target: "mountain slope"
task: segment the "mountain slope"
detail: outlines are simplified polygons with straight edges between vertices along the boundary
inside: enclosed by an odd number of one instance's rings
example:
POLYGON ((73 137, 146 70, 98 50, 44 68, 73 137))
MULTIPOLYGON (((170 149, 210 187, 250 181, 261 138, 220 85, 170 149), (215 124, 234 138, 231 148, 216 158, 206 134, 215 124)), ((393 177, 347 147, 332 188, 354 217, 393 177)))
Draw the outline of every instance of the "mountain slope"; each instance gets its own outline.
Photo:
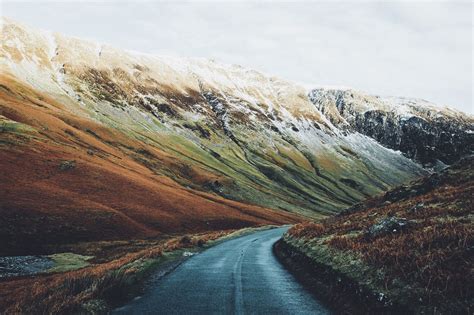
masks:
MULTIPOLYGON (((16 121, 0 116, 0 166, 1 187, 0 220, 1 253, 31 253, 44 251, 42 245, 86 241, 155 236, 161 233, 182 233, 206 230, 234 228, 260 224, 282 224, 299 220, 297 216, 228 200, 218 196, 184 187, 147 167, 148 163, 168 165, 178 169, 186 166, 159 150, 145 145, 116 130, 112 130, 69 113, 64 113, 60 104, 36 92, 26 93, 27 88, 11 80, 7 81, 1 80, 2 86, 14 86, 23 92, 24 98, 12 92, 0 91, 2 102, 2 114, 14 117, 16 121)), ((188 166, 186 171, 198 181, 213 181, 216 176, 188 166)))
POLYGON ((2 24, 0 107, 1 127, 1 234, 13 240, 19 232, 27 241, 39 235, 50 235, 46 242, 54 240, 56 235, 68 235, 73 241, 146 235, 163 232, 210 229, 268 223, 294 222, 300 219, 295 213, 315 218, 334 213, 370 196, 427 173, 419 164, 354 130, 348 132, 336 123, 331 115, 320 109, 304 88, 292 83, 237 66, 224 65, 205 60, 153 56, 119 50, 109 46, 32 29, 4 18, 2 24))
POLYGON ((462 157, 474 153, 474 121, 473 117, 448 108, 440 108, 427 101, 407 98, 384 98, 368 95, 354 90, 320 89, 315 89, 310 92, 310 98, 317 108, 323 112, 338 127, 348 131, 359 132, 376 140, 380 143, 392 149, 401 151, 407 156, 418 161, 427 166, 433 166, 454 163, 462 157))

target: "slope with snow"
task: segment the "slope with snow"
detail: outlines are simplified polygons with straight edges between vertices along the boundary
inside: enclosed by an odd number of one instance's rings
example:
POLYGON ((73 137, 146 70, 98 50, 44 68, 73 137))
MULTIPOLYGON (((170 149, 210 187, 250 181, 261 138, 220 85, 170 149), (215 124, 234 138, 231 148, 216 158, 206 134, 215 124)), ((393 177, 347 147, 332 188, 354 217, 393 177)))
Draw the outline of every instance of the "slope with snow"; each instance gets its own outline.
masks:
MULTIPOLYGON (((6 199, 4 215, 12 220, 21 213, 27 213, 31 220, 45 220, 44 215, 62 203, 51 186, 59 187, 75 198, 81 198, 81 209, 107 208, 111 216, 133 221, 129 234, 153 230, 195 229, 226 224, 233 226, 249 224, 259 217, 268 222, 269 215, 294 213, 315 217, 334 213, 363 199, 426 173, 425 169, 399 152, 383 146, 384 142, 364 130, 354 128, 354 118, 369 111, 375 103, 379 110, 390 111, 390 104, 375 97, 358 94, 350 112, 342 110, 335 102, 337 93, 353 93, 347 90, 334 93, 314 90, 309 94, 302 86, 234 65, 226 65, 206 60, 163 57, 124 51, 105 45, 32 29, 4 18, 2 24, 3 41, 0 47, 1 89, 0 117, 3 125, 1 154, 8 157, 9 167, 15 163, 24 167, 14 179, 11 173, 1 173, 3 182, 28 182, 31 168, 49 167, 47 172, 39 174, 34 187, 29 187, 29 196, 33 196, 40 185, 42 198, 13 199, 13 191, 6 199), (75 161, 76 168, 57 177, 53 166, 67 158, 75 161), (114 174, 101 174, 115 180, 105 183, 98 174, 106 169, 114 174), (247 208, 240 203, 278 210, 269 214, 260 208, 247 208), (137 195, 126 193, 130 177, 137 195), (104 199, 113 197, 116 189, 120 201, 104 203, 104 199), (179 202, 192 197, 200 202, 179 202), (228 212, 231 207, 238 210, 240 214, 228 212), (164 193, 159 187, 169 187, 164 193), (146 187, 146 193, 137 187, 146 187)), ((86 232, 78 230, 78 237, 87 239, 86 232)), ((70 211, 66 219, 79 214, 75 211, 70 211)), ((423 111, 430 115, 435 111, 427 107, 423 111)), ((452 117, 446 112, 436 112, 443 117, 452 117)), ((290 215, 279 222, 296 219, 290 215)), ((16 194, 23 191, 14 184, 16 194)), ((457 113, 453 113, 468 121, 473 121, 457 113)))
POLYGON ((474 117, 446 107, 442 108, 424 100, 398 97, 384 97, 372 96, 355 90, 321 89, 315 89, 310 92, 310 99, 335 125, 349 132, 359 132, 372 138, 389 148, 403 152, 408 157, 414 159, 426 166, 440 166, 454 163, 463 156, 474 153, 474 117))

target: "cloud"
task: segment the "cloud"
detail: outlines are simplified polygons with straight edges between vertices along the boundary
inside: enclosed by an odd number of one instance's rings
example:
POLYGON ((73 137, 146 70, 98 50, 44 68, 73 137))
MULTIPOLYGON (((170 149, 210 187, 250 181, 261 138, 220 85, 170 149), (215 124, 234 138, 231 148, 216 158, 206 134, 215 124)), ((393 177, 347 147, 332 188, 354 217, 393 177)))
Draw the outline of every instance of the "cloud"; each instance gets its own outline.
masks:
POLYGON ((156 2, 148 1, 111 3, 107 2, 38 2, 33 3, 3 2, 3 14, 34 26, 109 43, 127 49, 152 53, 213 58, 228 63, 237 63, 294 81, 320 84, 351 86, 376 94, 419 97, 474 113, 472 102, 472 2, 361 2, 329 2, 325 1, 285 2, 250 1, 242 2, 156 2))

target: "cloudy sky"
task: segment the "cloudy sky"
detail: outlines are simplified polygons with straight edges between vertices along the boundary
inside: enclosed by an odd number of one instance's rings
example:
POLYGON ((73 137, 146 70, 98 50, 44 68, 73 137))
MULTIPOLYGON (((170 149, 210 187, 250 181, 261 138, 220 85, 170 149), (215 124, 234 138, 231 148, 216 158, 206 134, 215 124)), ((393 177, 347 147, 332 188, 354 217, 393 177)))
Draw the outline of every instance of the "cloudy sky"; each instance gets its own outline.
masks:
POLYGON ((349 86, 376 94, 418 97, 473 113, 473 6, 471 0, 438 2, 428 1, 405 2, 365 1, 340 2, 330 1, 315 1, 283 2, 253 1, 227 2, 219 1, 164 1, 76 2, 66 1, 32 2, 2 1, 1 14, 32 26, 107 43, 127 49, 158 54, 211 58, 227 63, 235 63, 308 85, 324 85, 349 86))

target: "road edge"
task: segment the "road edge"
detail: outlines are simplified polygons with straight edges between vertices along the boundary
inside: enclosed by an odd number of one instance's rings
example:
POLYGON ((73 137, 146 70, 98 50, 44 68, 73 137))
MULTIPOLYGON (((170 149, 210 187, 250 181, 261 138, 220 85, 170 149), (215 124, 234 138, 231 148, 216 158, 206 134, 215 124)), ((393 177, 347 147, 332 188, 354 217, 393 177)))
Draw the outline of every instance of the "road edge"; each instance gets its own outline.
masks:
POLYGON ((127 288, 124 288, 119 296, 106 297, 104 300, 106 307, 98 311, 97 314, 105 313, 109 313, 114 310, 118 310, 124 307, 135 298, 139 297, 147 288, 150 281, 156 281, 171 273, 183 263, 193 256, 225 242, 252 234, 258 232, 288 226, 288 225, 276 226, 278 225, 266 225, 264 226, 242 228, 220 238, 206 242, 203 246, 195 246, 163 253, 168 258, 163 261, 159 261, 159 258, 155 263, 144 270, 141 277, 134 279, 133 283, 129 283, 127 288), (183 255, 185 252, 193 254, 191 255, 183 255))
POLYGON ((320 301, 337 314, 410 314, 414 312, 401 305, 388 305, 381 301, 376 293, 369 290, 347 276, 336 271, 328 265, 321 264, 316 262, 301 251, 281 238, 273 246, 273 251, 276 257, 289 272, 309 291, 320 301))

